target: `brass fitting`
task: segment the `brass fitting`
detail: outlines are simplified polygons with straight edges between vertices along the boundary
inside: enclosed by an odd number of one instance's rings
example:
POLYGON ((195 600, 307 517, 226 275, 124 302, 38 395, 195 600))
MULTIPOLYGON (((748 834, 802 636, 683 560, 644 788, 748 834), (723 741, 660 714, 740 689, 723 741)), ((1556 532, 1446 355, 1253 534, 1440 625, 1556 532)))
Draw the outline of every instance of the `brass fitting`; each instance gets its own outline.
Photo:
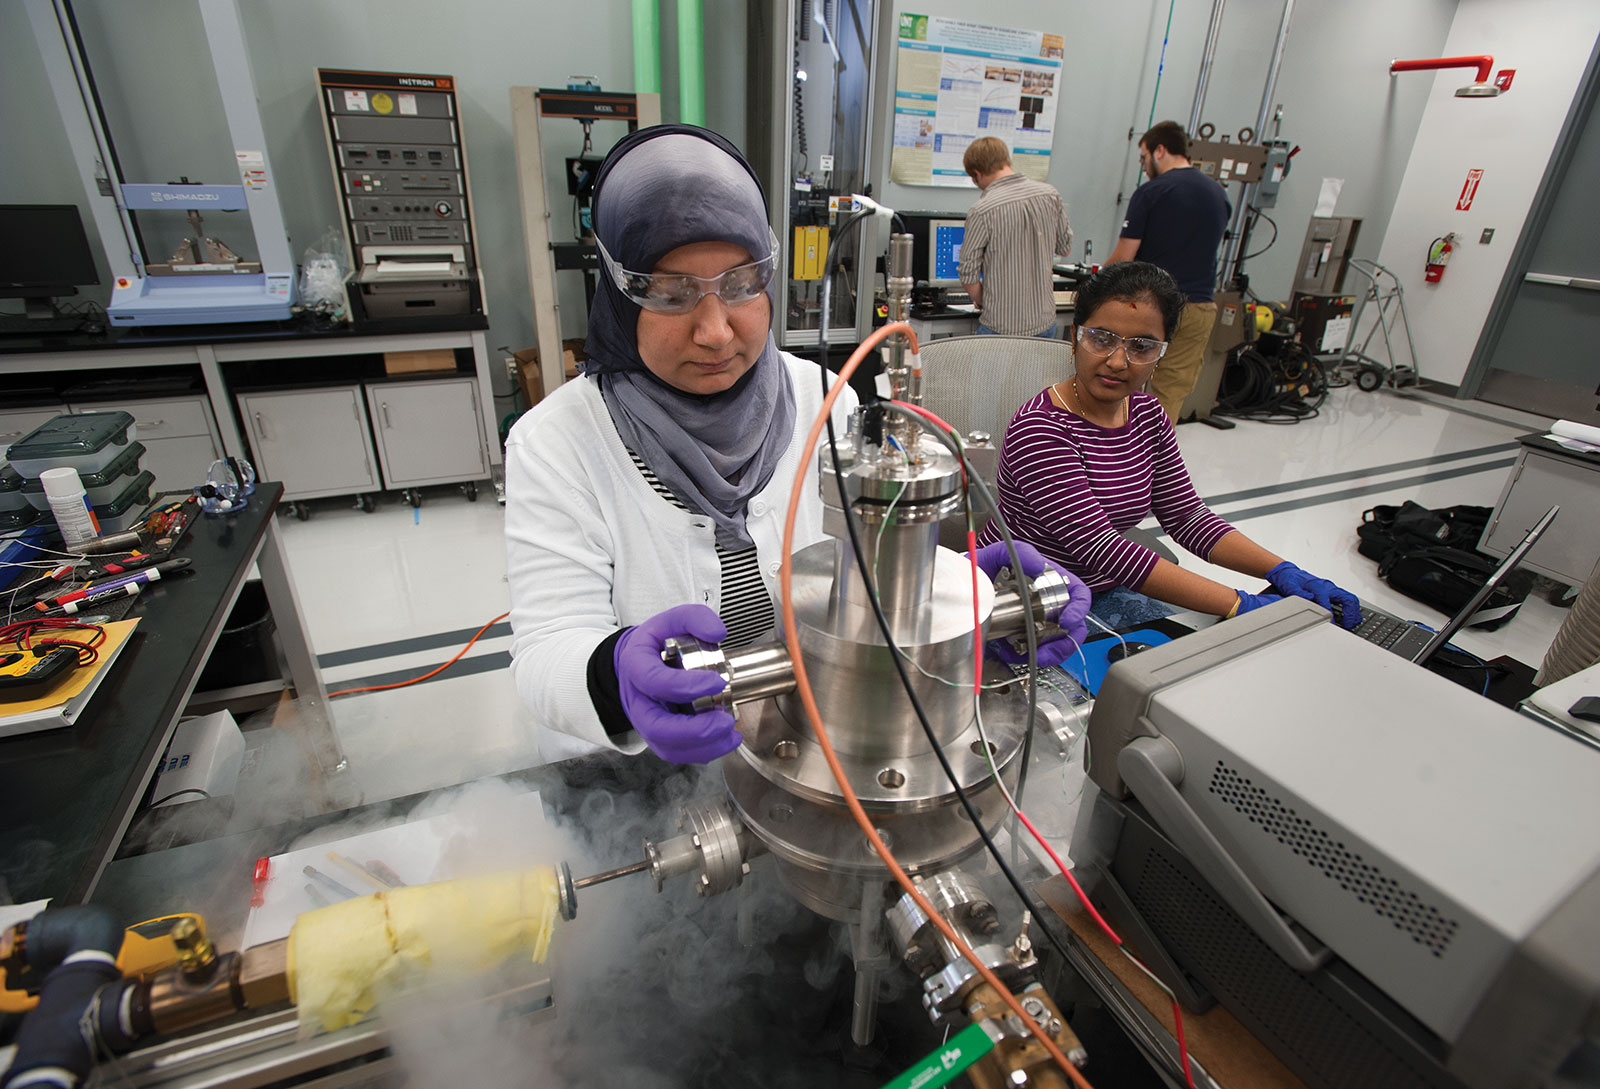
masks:
POLYGON ((187 916, 175 921, 170 933, 178 955, 179 966, 186 976, 194 977, 204 974, 217 959, 217 952, 200 923, 193 916, 187 916))

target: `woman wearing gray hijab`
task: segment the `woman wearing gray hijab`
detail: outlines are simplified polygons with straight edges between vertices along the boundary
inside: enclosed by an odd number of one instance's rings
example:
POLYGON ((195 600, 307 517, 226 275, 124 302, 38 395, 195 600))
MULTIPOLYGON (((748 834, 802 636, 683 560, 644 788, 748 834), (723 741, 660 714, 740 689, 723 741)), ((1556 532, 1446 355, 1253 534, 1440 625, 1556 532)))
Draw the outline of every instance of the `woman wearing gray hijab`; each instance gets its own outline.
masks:
MULTIPOLYGON (((604 748, 634 754, 648 747, 672 763, 705 763, 733 750, 741 739, 726 709, 685 715, 672 710, 723 686, 715 673, 668 668, 659 657, 666 638, 682 635, 738 647, 774 637, 783 522, 805 437, 824 396, 818 366, 778 350, 771 334, 778 252, 759 183, 738 149, 710 130, 665 124, 631 134, 610 152, 597 175, 593 205, 602 269, 591 313, 583 372, 525 414, 512 429, 506 448, 508 577, 511 591, 512 671, 521 699, 545 730, 540 747, 547 760, 604 748)), ((797 515, 796 550, 823 538, 815 462, 797 515)), ((835 404, 835 426, 842 430, 857 400, 847 388, 835 404)))

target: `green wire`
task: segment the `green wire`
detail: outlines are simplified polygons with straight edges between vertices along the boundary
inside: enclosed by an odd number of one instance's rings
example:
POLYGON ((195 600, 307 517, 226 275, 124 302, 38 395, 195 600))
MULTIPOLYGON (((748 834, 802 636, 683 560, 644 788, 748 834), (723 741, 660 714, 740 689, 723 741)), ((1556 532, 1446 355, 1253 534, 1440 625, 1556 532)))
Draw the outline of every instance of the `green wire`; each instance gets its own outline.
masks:
POLYGON ((1170 38, 1170 32, 1175 4, 1175 0, 1170 0, 1168 18, 1164 35, 1161 58, 1158 64, 1158 74, 1152 98, 1151 110, 1147 128, 1153 127, 1155 112, 1155 108, 1164 69, 1164 58, 1168 42, 1170 38))

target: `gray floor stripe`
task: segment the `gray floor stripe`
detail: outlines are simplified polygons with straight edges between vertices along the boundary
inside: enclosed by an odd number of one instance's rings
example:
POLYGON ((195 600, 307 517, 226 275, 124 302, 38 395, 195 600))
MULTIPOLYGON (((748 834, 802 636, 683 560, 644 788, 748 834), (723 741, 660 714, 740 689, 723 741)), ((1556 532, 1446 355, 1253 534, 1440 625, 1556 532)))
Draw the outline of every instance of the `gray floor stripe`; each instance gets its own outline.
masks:
POLYGON ((1203 497, 1204 502, 1213 507, 1225 503, 1271 495, 1281 495, 1333 483, 1463 460, 1495 453, 1501 453, 1518 449, 1518 443, 1512 442, 1452 453, 1436 455, 1374 468, 1355 469, 1294 482, 1287 482, 1203 497))
MULTIPOLYGON (((509 655, 502 652, 497 652, 471 656, 458 661, 448 669, 421 683, 425 684, 448 679, 509 669, 510 661, 509 655)), ((351 679, 327 686, 335 691, 392 684, 407 680, 428 672, 430 667, 403 670, 351 679)))
MULTIPOLYGON (((1206 504, 1212 506, 1270 495, 1278 495, 1374 475, 1453 462, 1516 449, 1517 443, 1501 444, 1412 460, 1376 468, 1349 470, 1295 482, 1264 486, 1204 497, 1206 504)), ((433 649, 461 647, 479 629, 463 628, 318 655, 319 667, 325 669, 433 649)), ((1228 517, 1245 518, 1307 507, 1361 495, 1509 466, 1512 462, 1498 461, 1481 465, 1399 479, 1384 484, 1280 502, 1233 513, 1228 517)), ((390 683, 427 670, 382 675, 387 679, 367 679, 342 683, 340 688, 390 683)), ((484 635, 485 639, 510 635, 509 623, 501 622, 491 627, 484 635)), ((463 661, 440 677, 468 672, 463 661)), ((1152 533, 1164 537, 1165 533, 1158 526, 1152 533)), ((489 667, 470 669, 470 672, 485 672, 489 667)))
MULTIPOLYGON (((1506 459, 1438 471, 1381 483, 1311 496, 1306 496, 1242 510, 1228 512, 1222 516, 1230 522, 1342 501, 1346 499, 1370 496, 1410 486, 1467 476, 1513 466, 1516 459, 1506 459)), ((1158 527, 1150 531, 1157 537, 1166 537, 1165 532, 1158 527)))
MULTIPOLYGON (((323 669, 419 651, 448 647, 460 648, 480 629, 474 627, 425 635, 318 655, 318 666, 323 669)), ((487 630, 481 639, 489 639, 510 635, 510 628, 508 622, 500 622, 487 630)))

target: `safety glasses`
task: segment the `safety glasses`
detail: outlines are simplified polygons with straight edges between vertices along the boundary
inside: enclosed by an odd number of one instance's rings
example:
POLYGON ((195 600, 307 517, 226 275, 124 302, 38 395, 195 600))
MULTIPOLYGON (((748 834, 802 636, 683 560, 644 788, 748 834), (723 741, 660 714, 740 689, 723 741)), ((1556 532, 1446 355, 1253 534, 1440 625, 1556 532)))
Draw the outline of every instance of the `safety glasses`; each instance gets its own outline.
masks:
POLYGON ((1143 337, 1123 337, 1108 330, 1095 327, 1086 327, 1079 330, 1077 341, 1080 347, 1096 357, 1110 357, 1119 346, 1123 348, 1129 364, 1140 366, 1152 366, 1161 359, 1169 346, 1169 342, 1143 337))
POLYGON ((737 306, 753 301, 764 293, 776 270, 779 255, 777 237, 769 231, 769 255, 764 259, 731 268, 716 277, 704 278, 686 274, 641 272, 623 268, 596 238, 596 243, 603 263, 612 280, 624 295, 644 309, 660 313, 682 314, 694 310, 705 295, 716 294, 727 306, 737 306))

